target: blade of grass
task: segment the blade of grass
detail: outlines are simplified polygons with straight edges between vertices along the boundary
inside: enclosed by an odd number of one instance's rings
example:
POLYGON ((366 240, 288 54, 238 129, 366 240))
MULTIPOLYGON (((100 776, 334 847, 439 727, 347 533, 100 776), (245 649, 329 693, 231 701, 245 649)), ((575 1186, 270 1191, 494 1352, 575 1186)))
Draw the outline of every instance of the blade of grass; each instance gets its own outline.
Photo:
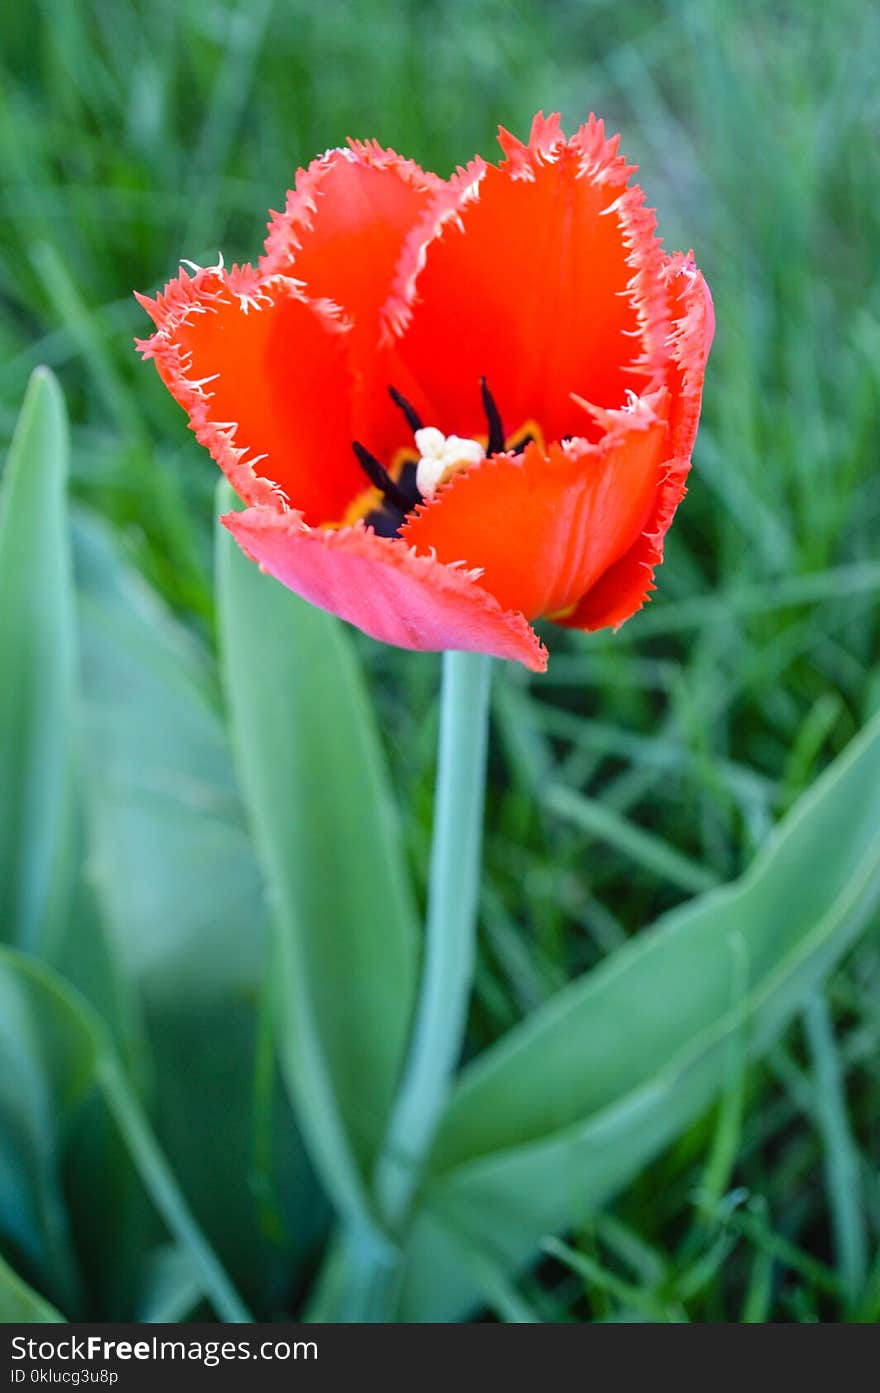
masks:
POLYGON ((657 836, 638 827, 606 806, 560 785, 550 785, 545 794, 547 806, 558 815, 605 842, 664 880, 692 895, 716 887, 720 880, 711 869, 691 860, 657 836))
POLYGON ((648 1320, 664 1323, 677 1323, 687 1318, 680 1309, 645 1290, 616 1276, 598 1262, 559 1239, 548 1238, 541 1245, 543 1251, 559 1261, 582 1278, 587 1287, 596 1286, 613 1296, 623 1307, 638 1313, 648 1320))
POLYGON ((96 1061, 96 1077, 107 1104, 125 1141, 142 1181, 157 1210, 182 1247, 189 1253, 206 1291, 223 1321, 233 1323, 250 1323, 254 1319, 239 1297, 225 1271, 194 1218, 191 1211, 135 1097, 112 1056, 102 1050, 96 1061))
POLYGON ((804 1023, 811 1056, 815 1083, 817 1122, 823 1144, 825 1160, 825 1179, 834 1238, 835 1253, 842 1284, 851 1305, 855 1303, 864 1287, 868 1264, 866 1230, 861 1198, 861 1186, 858 1154, 852 1138, 843 1088, 842 1071, 829 1010, 824 995, 818 991, 812 994, 804 1013, 804 1023))

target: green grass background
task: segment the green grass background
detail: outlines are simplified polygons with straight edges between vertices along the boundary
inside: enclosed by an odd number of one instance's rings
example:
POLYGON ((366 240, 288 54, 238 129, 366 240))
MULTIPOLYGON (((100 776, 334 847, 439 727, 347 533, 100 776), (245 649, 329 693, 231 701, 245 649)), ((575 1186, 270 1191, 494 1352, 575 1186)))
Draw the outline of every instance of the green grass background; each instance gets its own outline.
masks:
MULTIPOLYGON (((222 3, 218 0, 46 0, 4 7, 0 21, 0 435, 6 444, 31 367, 44 361, 59 373, 74 420, 74 492, 117 526, 135 562, 192 627, 211 637, 212 465, 130 340, 147 326, 130 290, 157 288, 184 256, 203 263, 253 258, 261 247, 267 208, 280 206, 297 166, 349 135, 374 137, 444 174, 477 151, 491 156, 497 122, 524 136, 534 111, 560 109, 569 128, 596 109, 637 162, 668 249, 693 247, 714 293, 718 322, 691 491, 672 532, 656 600, 617 637, 552 634, 548 677, 510 670, 496 686, 481 952, 469 1047, 476 1049, 673 903, 744 868, 776 820, 880 705, 878 399, 880 395, 880 15, 868 3, 778 3, 435 0, 222 3), (561 784, 585 795, 577 824, 553 790, 561 784)), ((819 1077, 838 1071, 861 1164, 860 1215, 876 1255, 879 1228, 880 955, 875 932, 829 984, 826 1004, 746 1077, 742 1104, 706 1118, 632 1185, 605 1219, 574 1236, 581 1270, 551 1255, 523 1290, 545 1320, 642 1315, 648 1290, 694 1320, 843 1319, 845 1309, 835 1273, 833 1182, 824 1172, 819 1077)), ((416 883, 424 884, 436 726, 437 660, 360 644, 407 818, 416 883)), ((875 1263, 858 1316, 880 1316, 880 1265, 875 1263)))

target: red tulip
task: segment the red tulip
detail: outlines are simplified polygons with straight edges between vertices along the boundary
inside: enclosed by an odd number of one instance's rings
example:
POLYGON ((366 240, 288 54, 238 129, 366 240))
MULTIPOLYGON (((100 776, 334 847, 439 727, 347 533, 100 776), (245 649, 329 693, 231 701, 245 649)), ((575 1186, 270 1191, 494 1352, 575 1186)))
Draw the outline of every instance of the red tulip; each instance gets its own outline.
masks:
POLYGON ((222 519, 246 552, 292 590, 384 641, 411 649, 475 649, 544 669, 548 655, 528 622, 541 616, 574 628, 617 627, 645 603, 689 469, 714 322, 710 294, 690 255, 665 255, 632 172, 594 117, 567 141, 556 116, 536 116, 527 146, 501 130, 505 159, 498 168, 478 158, 446 182, 370 142, 328 152, 299 174, 283 214, 275 214, 259 265, 182 272, 153 302, 142 298, 158 330, 139 346, 190 418, 191 426, 248 507, 222 519))

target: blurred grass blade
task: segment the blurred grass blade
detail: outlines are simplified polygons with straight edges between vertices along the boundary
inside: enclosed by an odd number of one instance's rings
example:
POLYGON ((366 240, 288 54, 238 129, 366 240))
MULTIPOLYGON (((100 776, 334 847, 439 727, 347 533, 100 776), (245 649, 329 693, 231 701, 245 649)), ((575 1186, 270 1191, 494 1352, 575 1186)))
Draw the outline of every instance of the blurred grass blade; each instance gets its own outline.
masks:
POLYGON ((17 957, 0 948, 0 1244, 33 1283, 71 1319, 83 1314, 83 1283, 68 1208, 63 1191, 62 1162, 65 1136, 75 1109, 89 1088, 93 1053, 78 1034, 69 1039, 53 1015, 52 1004, 42 995, 35 1001, 16 969, 17 957))
POLYGON ((64 1317, 53 1307, 22 1281, 0 1256, 0 1323, 8 1324, 17 1323, 55 1323, 64 1322, 64 1317))
POLYGON ((28 1162, 15 1145, 13 1106, 16 1100, 24 1126, 36 1110, 42 1122, 42 1131, 35 1139, 34 1158, 56 1182, 59 1203, 64 1130, 76 1105, 97 1088, 117 1125, 146 1190, 173 1237, 189 1255, 207 1295, 223 1321, 246 1322, 251 1319, 189 1209, 138 1102, 123 1075, 101 1021, 58 975, 34 960, 4 948, 0 952, 0 996, 4 1029, 0 1044, 4 1066, 0 1078, 12 1077, 19 1084, 25 1069, 29 1071, 29 1088, 10 1090, 0 1130, 0 1170, 9 1175, 28 1162), (35 1082, 42 1090, 46 1105, 35 1109, 29 1095, 35 1082))
MULTIPOLYGON (((324 1178, 337 1204, 356 1220, 364 1220, 369 1208, 364 1185, 381 1141, 400 1067, 413 1002, 416 938, 400 832, 394 812, 375 721, 346 633, 336 619, 300 600, 258 571, 221 527, 218 548, 218 601, 225 678, 240 776, 256 843, 268 880, 281 948, 280 1000, 282 1055, 303 1128, 324 1178)), ((233 496, 224 485, 218 499, 221 512, 229 507, 233 496)))
POLYGON ((551 785, 546 792, 547 806, 558 815, 610 845, 657 876, 691 894, 702 892, 717 884, 717 877, 711 869, 692 860, 654 834, 640 828, 605 804, 560 785, 551 785))
POLYGON ((597 1288, 615 1298, 623 1308, 637 1313, 641 1320, 664 1323, 681 1320, 681 1312, 667 1304, 650 1290, 622 1280, 595 1259, 563 1242, 553 1238, 547 1238, 542 1245, 543 1250, 582 1278, 587 1292, 597 1288))
POLYGON ((704 1111, 726 1080, 731 1036, 744 1031, 750 1056, 764 1050, 853 941, 880 899, 880 716, 851 745, 795 808, 743 879, 676 910, 543 1007, 466 1069, 438 1135, 426 1199, 428 1210, 412 1248, 403 1311, 405 1319, 445 1320, 467 1309, 476 1296, 454 1259, 456 1228, 514 1269, 533 1256, 542 1237, 576 1221, 622 1187, 654 1154, 704 1111))
MULTIPOLYGON (((710 1146, 698 1198, 698 1206, 704 1218, 710 1222, 730 1185, 739 1149, 745 1103, 748 1058, 747 1054, 746 1013, 740 1012, 743 1028, 731 1031, 727 1042, 724 1075, 712 1142, 710 1146)), ((736 1012, 744 1000, 747 988, 748 963, 742 935, 732 935, 728 941, 732 957, 730 1006, 736 1012)))
POLYGON ((170 1246, 155 1253, 148 1268, 142 1296, 136 1315, 137 1323, 177 1323, 191 1319, 202 1300, 202 1287, 188 1254, 176 1246, 170 1246))
POLYGON ((825 1179, 834 1238, 835 1254, 850 1305, 855 1305, 865 1285, 868 1263, 867 1236, 862 1210, 859 1158, 850 1129, 839 1056, 829 1009, 823 994, 817 991, 812 994, 805 1008, 804 1021, 814 1072, 817 1118, 825 1153, 825 1179))
POLYGON ((71 756, 75 669, 73 589, 67 527, 68 436, 64 404, 58 385, 49 370, 37 369, 31 378, 5 469, 0 497, 0 681, 0 940, 28 950, 47 950, 56 940, 63 923, 70 875, 71 803, 71 756))
POLYGON ((106 1049, 98 1052, 96 1059, 96 1080, 125 1141, 143 1183, 169 1230, 189 1254, 203 1286, 217 1313, 225 1322, 249 1323, 253 1318, 238 1296, 227 1275, 193 1216, 136 1098, 127 1083, 114 1056, 106 1049))

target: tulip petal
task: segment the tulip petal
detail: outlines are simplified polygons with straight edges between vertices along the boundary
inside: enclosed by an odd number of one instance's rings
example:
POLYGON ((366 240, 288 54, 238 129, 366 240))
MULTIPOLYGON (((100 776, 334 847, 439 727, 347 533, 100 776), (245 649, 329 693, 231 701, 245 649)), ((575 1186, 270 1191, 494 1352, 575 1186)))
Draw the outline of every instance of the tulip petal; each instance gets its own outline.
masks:
POLYGON ((672 462, 666 466, 652 509, 641 536, 628 552, 606 571, 570 614, 556 619, 561 626, 591 631, 606 627, 618 628, 643 605, 654 588, 653 582, 654 568, 662 562, 664 538, 677 508, 686 493, 686 481, 690 466, 688 462, 672 462))
POLYGON ((529 618, 554 614, 574 604, 605 570, 627 552, 641 532, 656 492, 667 427, 644 401, 630 412, 615 413, 614 429, 596 446, 582 439, 544 449, 532 442, 520 456, 498 455, 456 475, 427 503, 419 506, 402 529, 402 539, 423 554, 430 552, 443 562, 482 568, 481 584, 506 608, 518 609, 529 618))
POLYGON ((369 441, 370 449, 385 459, 411 440, 401 429, 401 415, 388 398, 387 385, 394 384, 423 411, 428 404, 392 346, 382 341, 380 313, 390 293, 405 239, 446 185, 444 180, 374 142, 349 141, 347 148, 331 150, 297 173, 295 189, 288 194, 284 214, 273 214, 260 271, 264 277, 280 273, 296 278, 311 298, 326 299, 338 307, 350 328, 345 341, 352 369, 351 406, 354 438, 369 441))
POLYGON ((331 150, 296 175, 296 188, 289 193, 283 214, 273 214, 260 271, 263 275, 284 274, 299 280, 311 297, 331 299, 352 322, 355 339, 364 338, 374 348, 378 337, 379 313, 389 293, 405 238, 444 181, 390 150, 384 150, 375 142, 349 142, 348 148, 331 150))
POLYGON ((668 332, 667 297, 661 273, 662 254, 652 211, 645 208, 641 189, 627 186, 632 170, 617 153, 617 139, 606 140, 602 123, 593 118, 569 141, 561 134, 558 117, 537 117, 528 146, 501 132, 507 159, 499 168, 477 162, 450 182, 409 237, 385 318, 399 338, 399 355, 430 398, 434 412, 429 422, 448 433, 470 436, 481 430, 479 377, 486 376, 508 428, 535 418, 549 440, 584 431, 570 396, 577 392, 600 407, 623 408, 628 390, 642 391, 661 371, 668 332))
POLYGON ((568 627, 592 630, 609 626, 617 628, 642 607, 653 590, 654 569, 662 562, 665 535, 685 494, 691 454, 699 420, 704 373, 714 331, 714 313, 709 289, 690 256, 677 253, 665 261, 664 275, 669 287, 671 309, 670 358, 667 373, 669 388, 669 446, 674 457, 665 467, 652 509, 641 536, 625 556, 611 566, 571 614, 557 621, 568 627))
POLYGON ((377 640, 408 649, 427 651, 454 649, 485 652, 501 658, 517 660, 536 671, 546 670, 547 652, 521 613, 507 611, 464 569, 442 565, 431 557, 418 556, 401 541, 381 537, 361 524, 340 530, 306 528, 299 513, 256 507, 221 519, 248 555, 296 594, 352 623, 377 640))
POLYGON ((351 451, 350 381, 345 328, 324 303, 307 300, 294 282, 281 276, 266 279, 245 266, 226 272, 219 268, 202 269, 192 278, 185 271, 154 301, 141 300, 157 323, 157 333, 139 345, 145 357, 153 359, 166 386, 189 414, 191 427, 246 502, 282 506, 284 495, 312 522, 339 519, 365 481, 351 451))
POLYGON ((669 360, 666 379, 670 390, 670 435, 671 452, 677 459, 690 458, 698 427, 705 369, 714 334, 715 322, 713 302, 706 282, 693 260, 693 254, 676 253, 664 259, 663 275, 668 289, 670 309, 669 360))

